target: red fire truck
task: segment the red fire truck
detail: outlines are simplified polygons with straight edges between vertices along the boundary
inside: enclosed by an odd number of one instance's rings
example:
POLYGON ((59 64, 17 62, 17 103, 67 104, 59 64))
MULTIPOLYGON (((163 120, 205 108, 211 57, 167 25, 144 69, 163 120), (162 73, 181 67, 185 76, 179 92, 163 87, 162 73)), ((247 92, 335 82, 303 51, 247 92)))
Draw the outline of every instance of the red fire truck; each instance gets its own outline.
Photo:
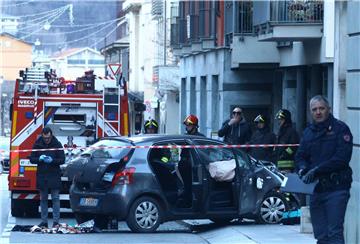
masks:
MULTIPOLYGON (((8 179, 9 189, 11 193, 11 212, 13 216, 18 217, 25 215, 33 215, 38 213, 39 195, 36 189, 36 165, 30 163, 28 157, 31 152, 31 148, 44 127, 50 127, 55 135, 63 145, 65 151, 66 159, 69 160, 80 151, 79 148, 91 145, 97 138, 106 136, 129 135, 128 103, 126 83, 118 85, 117 79, 101 79, 95 76, 92 71, 86 72, 84 76, 78 78, 74 81, 70 81, 57 77, 54 71, 37 67, 33 67, 20 72, 21 79, 17 79, 14 92, 14 98, 12 106, 12 116, 10 166, 8 179)), ((70 183, 66 177, 62 177, 63 185, 60 196, 62 208, 69 208, 68 187, 70 183)))

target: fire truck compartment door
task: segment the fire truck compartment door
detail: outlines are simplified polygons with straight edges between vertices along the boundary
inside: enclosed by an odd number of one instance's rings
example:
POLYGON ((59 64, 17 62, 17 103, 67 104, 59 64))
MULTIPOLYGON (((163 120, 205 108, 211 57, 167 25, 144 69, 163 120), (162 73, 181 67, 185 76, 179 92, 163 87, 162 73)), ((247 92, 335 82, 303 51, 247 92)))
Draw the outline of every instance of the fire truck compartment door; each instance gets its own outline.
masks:
POLYGON ((45 102, 45 114, 44 125, 50 127, 53 131, 56 136, 84 136, 88 137, 94 135, 96 128, 97 105, 96 102, 92 103, 89 102, 85 103, 79 103, 49 102, 45 102))

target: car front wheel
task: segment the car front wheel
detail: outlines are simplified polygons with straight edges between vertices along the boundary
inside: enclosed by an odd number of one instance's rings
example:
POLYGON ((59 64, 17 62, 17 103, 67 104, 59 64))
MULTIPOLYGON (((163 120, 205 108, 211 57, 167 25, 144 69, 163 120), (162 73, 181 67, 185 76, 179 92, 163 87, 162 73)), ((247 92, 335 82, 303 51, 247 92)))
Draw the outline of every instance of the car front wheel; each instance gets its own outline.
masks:
POLYGON ((259 222, 262 223, 275 224, 279 223, 282 219, 284 212, 288 211, 289 207, 287 202, 283 195, 277 192, 269 192, 264 198, 260 206, 258 218, 259 222))
POLYGON ((157 229, 161 222, 162 212, 159 202, 155 199, 151 197, 141 197, 136 200, 131 206, 127 219, 127 224, 133 232, 144 233, 148 233, 153 232, 157 229))

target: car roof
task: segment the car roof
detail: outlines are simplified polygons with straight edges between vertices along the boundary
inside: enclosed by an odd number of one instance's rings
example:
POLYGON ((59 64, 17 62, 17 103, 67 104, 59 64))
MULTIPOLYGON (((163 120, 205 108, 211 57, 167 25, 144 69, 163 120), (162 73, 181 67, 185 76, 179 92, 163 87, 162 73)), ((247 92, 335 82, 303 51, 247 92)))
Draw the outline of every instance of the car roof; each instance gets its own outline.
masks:
POLYGON ((201 136, 187 135, 175 135, 155 134, 143 134, 139 135, 135 135, 130 137, 111 137, 101 138, 104 139, 108 139, 123 140, 128 141, 133 144, 144 144, 160 142, 161 141, 166 140, 195 139, 200 139, 212 141, 220 143, 222 143, 221 141, 201 136))

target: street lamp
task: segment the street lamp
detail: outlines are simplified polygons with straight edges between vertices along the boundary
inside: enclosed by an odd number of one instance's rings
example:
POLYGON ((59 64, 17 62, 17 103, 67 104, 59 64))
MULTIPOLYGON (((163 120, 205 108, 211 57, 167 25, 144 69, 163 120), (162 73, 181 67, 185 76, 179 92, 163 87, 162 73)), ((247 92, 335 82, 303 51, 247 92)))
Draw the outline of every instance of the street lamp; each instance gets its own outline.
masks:
POLYGON ((47 31, 51 28, 51 24, 47 21, 46 22, 43 27, 45 27, 43 28, 47 31))
POLYGON ((36 45, 34 46, 40 46, 41 44, 40 40, 37 38, 34 44, 36 45))

